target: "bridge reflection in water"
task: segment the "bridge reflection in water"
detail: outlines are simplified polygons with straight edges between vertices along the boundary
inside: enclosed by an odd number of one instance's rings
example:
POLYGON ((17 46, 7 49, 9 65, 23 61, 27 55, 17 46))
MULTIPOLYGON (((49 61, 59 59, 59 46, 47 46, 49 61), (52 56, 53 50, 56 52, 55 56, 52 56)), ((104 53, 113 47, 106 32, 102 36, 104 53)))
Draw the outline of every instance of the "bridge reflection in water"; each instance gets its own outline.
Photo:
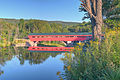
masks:
POLYGON ((29 47, 28 50, 31 51, 45 51, 49 52, 50 50, 50 52, 55 51, 59 51, 57 52, 61 51, 60 52, 64 51, 62 52, 68 51, 69 52, 73 50, 75 48, 73 47, 41 47, 35 46, 37 47, 29 47))

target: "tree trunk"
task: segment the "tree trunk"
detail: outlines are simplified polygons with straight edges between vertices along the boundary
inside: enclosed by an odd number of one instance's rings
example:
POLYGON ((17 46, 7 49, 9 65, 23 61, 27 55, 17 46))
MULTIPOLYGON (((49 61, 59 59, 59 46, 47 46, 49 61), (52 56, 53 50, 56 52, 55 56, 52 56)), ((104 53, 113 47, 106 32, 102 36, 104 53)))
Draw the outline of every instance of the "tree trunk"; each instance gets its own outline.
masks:
POLYGON ((101 38, 102 30, 102 26, 103 22, 102 17, 102 0, 97 0, 97 10, 96 14, 97 12, 96 17, 97 15, 96 19, 97 17, 96 23, 97 33, 97 37, 99 41, 100 42, 101 42, 101 38))
MULTIPOLYGON (((97 34, 96 23, 96 21, 94 17, 92 16, 91 22, 92 24, 92 38, 95 39, 97 34)), ((92 5, 91 3, 92 7, 91 5, 92 9, 92 13, 95 17, 96 15, 96 10, 97 12, 96 7, 97 3, 96 5, 96 0, 92 0, 92 5)))
POLYGON ((96 21, 92 16, 91 20, 92 26, 92 39, 95 39, 97 34, 96 25, 96 21))
POLYGON ((92 31, 93 39, 98 38, 99 42, 101 42, 101 38, 102 30, 101 32, 103 22, 102 19, 102 0, 83 0, 85 1, 82 0, 83 4, 81 4, 85 9, 88 13, 92 24, 92 31))

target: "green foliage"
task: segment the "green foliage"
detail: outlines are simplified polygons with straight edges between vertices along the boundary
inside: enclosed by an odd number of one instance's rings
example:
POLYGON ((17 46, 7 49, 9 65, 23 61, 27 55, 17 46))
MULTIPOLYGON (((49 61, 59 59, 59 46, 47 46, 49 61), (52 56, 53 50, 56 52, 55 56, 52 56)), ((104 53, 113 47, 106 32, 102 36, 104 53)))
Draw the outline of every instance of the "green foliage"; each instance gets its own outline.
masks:
POLYGON ((107 18, 113 16, 115 16, 120 14, 120 0, 103 0, 103 15, 107 17, 107 18))
POLYGON ((90 22, 84 22, 80 24, 77 24, 79 25, 69 27, 68 30, 71 32, 92 32, 91 26, 90 22))
POLYGON ((40 42, 39 41, 38 46, 40 46, 53 47, 64 47, 66 45, 64 44, 60 41, 44 41, 46 42, 42 41, 44 42, 40 42))
POLYGON ((67 53, 65 53, 64 57, 61 59, 64 61, 65 67, 64 65, 65 72, 62 74, 64 79, 69 80, 119 80, 120 78, 120 40, 120 28, 117 28, 113 30, 109 29, 106 29, 105 38, 99 46, 99 41, 90 41, 85 43, 81 43, 75 47, 75 50, 73 51, 74 55, 67 53))
POLYGON ((119 27, 120 27, 120 18, 112 18, 110 19, 111 18, 104 20, 105 25, 110 28, 119 27))
MULTIPOLYGON (((120 0, 102 0, 102 12, 103 14, 102 15, 107 18, 114 17, 118 17, 120 13, 120 0)), ((83 20, 86 19, 90 18, 90 16, 88 12, 86 10, 82 5, 83 4, 87 4, 85 2, 87 1, 84 0, 80 0, 81 6, 79 8, 80 12, 83 12, 81 11, 85 12, 85 17, 84 15, 83 20)), ((92 2, 91 0, 91 4, 92 6, 92 2)), ((96 0, 96 1, 97 1, 98 0, 96 0)))
POLYGON ((0 44, 1 42, 0 46, 3 45, 9 45, 11 41, 12 41, 14 36, 14 32, 16 28, 15 25, 11 24, 12 23, 0 22, 0 26, 1 24, 0 29, 0 44))

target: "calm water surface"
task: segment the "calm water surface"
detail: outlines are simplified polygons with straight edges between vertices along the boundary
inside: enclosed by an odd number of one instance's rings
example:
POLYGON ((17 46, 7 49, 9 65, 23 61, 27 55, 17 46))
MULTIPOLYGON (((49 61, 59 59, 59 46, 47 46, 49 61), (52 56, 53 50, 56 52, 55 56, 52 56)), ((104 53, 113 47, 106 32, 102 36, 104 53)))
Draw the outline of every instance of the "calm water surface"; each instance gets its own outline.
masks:
POLYGON ((64 64, 63 63, 60 59, 64 53, 51 53, 32 52, 27 51, 27 49, 19 48, 3 48, 5 49, 1 49, 0 56, 0 70, 2 73, 0 76, 0 80, 59 80, 58 76, 56 74, 58 71, 63 72, 63 68, 64 64))

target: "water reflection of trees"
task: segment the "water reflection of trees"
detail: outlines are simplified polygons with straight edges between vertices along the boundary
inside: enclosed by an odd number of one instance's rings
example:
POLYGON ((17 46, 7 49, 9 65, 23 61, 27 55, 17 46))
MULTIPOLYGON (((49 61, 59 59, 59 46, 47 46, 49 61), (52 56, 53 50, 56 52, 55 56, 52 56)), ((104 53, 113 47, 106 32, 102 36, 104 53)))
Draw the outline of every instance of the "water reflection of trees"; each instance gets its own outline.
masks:
POLYGON ((10 61, 14 55, 14 51, 13 48, 9 47, 4 47, 6 48, 1 48, 0 51, 0 75, 4 73, 5 72, 1 70, 1 67, 4 66, 6 61, 10 61))
POLYGON ((32 65, 33 64, 38 64, 42 63, 51 56, 54 57, 55 57, 59 54, 61 53, 48 53, 34 52, 30 52, 26 49, 22 48, 17 48, 17 56, 20 62, 20 64, 22 64, 23 65, 26 60, 30 62, 28 63, 32 65))
MULTIPOLYGON (((29 61, 29 64, 32 64, 30 65, 34 64, 38 64, 42 63, 46 60, 51 56, 51 57, 55 57, 59 54, 61 53, 46 53, 34 52, 30 52, 26 49, 28 48, 23 48, 9 47, 4 47, 6 48, 1 48, 0 51, 0 66, 3 66, 5 65, 6 61, 10 61, 15 55, 19 60, 21 65, 24 65, 25 61, 29 61)), ((4 73, 1 69, 1 67, 0 68, 0 76, 3 72, 4 73)))

